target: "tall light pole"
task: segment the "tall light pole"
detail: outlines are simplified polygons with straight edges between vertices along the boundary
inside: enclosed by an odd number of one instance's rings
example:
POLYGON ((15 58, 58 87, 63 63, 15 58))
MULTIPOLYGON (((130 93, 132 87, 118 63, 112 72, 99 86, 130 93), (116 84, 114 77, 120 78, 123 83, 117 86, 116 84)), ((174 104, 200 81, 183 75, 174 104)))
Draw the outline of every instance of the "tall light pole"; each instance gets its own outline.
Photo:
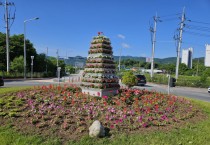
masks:
POLYGON ((59 66, 59 61, 58 63, 59 59, 59 54, 58 50, 59 52, 58 48, 56 52, 57 56, 57 78, 58 76, 58 71, 59 69, 58 70, 59 66))
POLYGON ((31 79, 33 79, 33 62, 34 56, 31 56, 31 79))
POLYGON ((24 23, 24 79, 26 79, 26 22, 34 20, 38 20, 40 18, 36 17, 34 18, 25 20, 24 23))
POLYGON ((48 55, 48 46, 46 49, 46 75, 47 73, 47 66, 48 60, 47 62, 48 57, 47 59, 48 55))
POLYGON ((121 69, 121 58, 122 48, 120 48, 120 52, 119 61, 119 73, 121 69))

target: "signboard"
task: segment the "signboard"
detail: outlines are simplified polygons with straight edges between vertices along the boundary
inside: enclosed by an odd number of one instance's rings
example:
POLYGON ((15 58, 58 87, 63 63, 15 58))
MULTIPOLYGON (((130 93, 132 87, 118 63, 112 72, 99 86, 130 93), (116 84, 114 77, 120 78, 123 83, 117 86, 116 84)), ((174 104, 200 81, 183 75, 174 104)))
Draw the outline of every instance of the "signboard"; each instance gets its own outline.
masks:
POLYGON ((210 67, 210 45, 208 44, 206 44, 206 50, 205 61, 205 65, 206 67, 210 67))
POLYGON ((151 62, 151 58, 147 57, 146 58, 146 62, 151 62))
POLYGON ((84 62, 75 62, 75 67, 79 68, 83 68, 84 66, 84 62))

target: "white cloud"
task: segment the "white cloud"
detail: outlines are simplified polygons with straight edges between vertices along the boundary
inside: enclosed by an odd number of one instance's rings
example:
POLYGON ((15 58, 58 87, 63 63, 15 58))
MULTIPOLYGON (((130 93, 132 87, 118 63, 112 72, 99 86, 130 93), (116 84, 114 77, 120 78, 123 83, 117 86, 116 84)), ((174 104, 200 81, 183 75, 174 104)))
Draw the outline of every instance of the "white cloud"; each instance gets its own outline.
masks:
POLYGON ((120 45, 124 48, 130 48, 130 45, 125 43, 123 43, 120 45))
POLYGON ((125 36, 121 34, 118 34, 117 37, 123 39, 125 39, 125 36))

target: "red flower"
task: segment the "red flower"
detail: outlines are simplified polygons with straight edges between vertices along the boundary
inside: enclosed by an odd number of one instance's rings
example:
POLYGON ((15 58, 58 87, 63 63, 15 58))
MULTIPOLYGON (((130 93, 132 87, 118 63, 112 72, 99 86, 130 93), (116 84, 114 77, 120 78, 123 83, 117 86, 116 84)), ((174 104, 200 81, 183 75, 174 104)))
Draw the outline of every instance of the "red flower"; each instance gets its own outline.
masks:
POLYGON ((104 106, 108 105, 107 104, 107 102, 103 102, 104 106))
POLYGON ((100 92, 97 92, 97 95, 100 96, 100 92))
POLYGON ((72 103, 73 106, 75 103, 73 99, 71 103, 72 103))

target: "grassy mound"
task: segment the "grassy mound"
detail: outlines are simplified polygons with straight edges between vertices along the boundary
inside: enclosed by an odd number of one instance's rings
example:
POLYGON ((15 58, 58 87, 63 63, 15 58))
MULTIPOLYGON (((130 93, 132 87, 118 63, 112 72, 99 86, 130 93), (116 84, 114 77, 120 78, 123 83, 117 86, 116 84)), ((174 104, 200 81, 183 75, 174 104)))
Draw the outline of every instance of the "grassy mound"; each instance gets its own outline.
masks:
POLYGON ((117 134, 122 133, 129 133, 148 132, 160 130, 172 130, 174 127, 183 126, 183 122, 188 122, 193 121, 194 116, 199 116, 200 112, 189 100, 180 97, 167 95, 155 92, 145 90, 129 89, 120 88, 118 96, 104 96, 101 98, 90 96, 87 94, 82 94, 80 88, 73 86, 69 86, 65 85, 65 87, 49 85, 50 86, 35 87, 34 89, 30 89, 17 92, 9 93, 0 96, 0 121, 5 126, 9 124, 13 126, 16 130, 25 134, 31 134, 41 135, 45 137, 55 137, 64 142, 71 140, 79 140, 88 134, 88 129, 94 120, 100 120, 105 127, 111 131, 107 135, 112 137, 117 134))

